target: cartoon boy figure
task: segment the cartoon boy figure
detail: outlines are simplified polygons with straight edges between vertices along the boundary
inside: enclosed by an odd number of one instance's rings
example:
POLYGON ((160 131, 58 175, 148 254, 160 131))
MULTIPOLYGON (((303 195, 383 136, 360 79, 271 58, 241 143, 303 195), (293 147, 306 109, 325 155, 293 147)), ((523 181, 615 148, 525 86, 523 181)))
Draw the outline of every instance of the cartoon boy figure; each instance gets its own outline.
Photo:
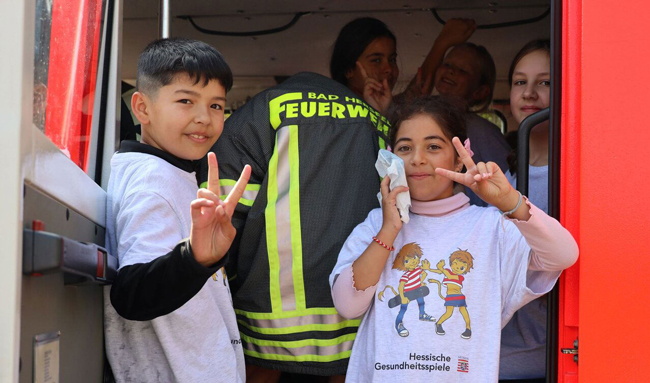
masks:
MULTIPOLYGON (((462 293, 464 277, 473 267, 473 257, 468 251, 459 249, 451 254, 449 259, 451 270, 444 268, 445 264, 444 260, 439 261, 437 265, 437 269, 429 270, 438 274, 444 274, 445 277, 442 283, 447 286, 447 297, 444 296, 446 311, 436 323, 436 333, 439 335, 446 335, 442 324, 453 315, 454 306, 458 308, 466 323, 466 330, 460 335, 464 339, 471 339, 471 334, 470 317, 467 309, 466 298, 462 293)), ((440 297, 442 297, 440 290, 440 282, 431 278, 429 282, 438 284, 440 297)))
POLYGON ((408 336, 409 332, 405 327, 403 323, 403 318, 406 311, 411 300, 417 300, 419 308, 419 320, 432 322, 436 320, 431 316, 425 313, 425 309, 424 296, 429 295, 429 289, 425 285, 424 280, 427 274, 425 270, 430 270, 430 262, 424 259, 420 267, 420 260, 423 253, 421 247, 416 243, 405 244, 396 257, 393 263, 392 269, 396 269, 404 272, 400 279, 398 289, 399 293, 395 292, 392 286, 388 285, 379 293, 378 297, 381 302, 385 288, 390 288, 396 296, 389 301, 389 307, 394 307, 400 304, 400 311, 397 316, 395 323, 395 327, 399 336, 404 337, 408 336))

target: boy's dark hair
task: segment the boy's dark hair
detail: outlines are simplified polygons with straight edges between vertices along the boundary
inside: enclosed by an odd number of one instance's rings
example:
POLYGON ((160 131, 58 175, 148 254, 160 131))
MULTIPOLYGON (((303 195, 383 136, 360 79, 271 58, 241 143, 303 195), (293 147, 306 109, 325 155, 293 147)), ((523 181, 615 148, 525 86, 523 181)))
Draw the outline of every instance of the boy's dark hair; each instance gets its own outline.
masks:
POLYGON ((330 71, 332 79, 342 84, 347 86, 347 82, 346 73, 350 70, 355 68, 356 62, 369 44, 376 39, 380 37, 386 37, 394 41, 397 41, 394 35, 382 21, 374 18, 357 18, 344 26, 341 30, 336 40, 332 54, 330 64, 330 71))
POLYGON ((467 113, 456 103, 452 103, 449 99, 438 96, 427 96, 408 100, 408 102, 400 102, 395 104, 391 114, 391 128, 389 132, 389 142, 392 148, 395 146, 396 137, 402 122, 410 119, 418 115, 427 115, 434 119, 442 129, 444 134, 450 141, 454 137, 458 137, 463 143, 467 137, 465 117, 467 113))
POLYGON ((177 73, 186 73, 197 85, 201 80, 205 86, 212 80, 218 80, 228 93, 233 83, 233 76, 230 68, 219 51, 207 44, 200 41, 180 38, 158 39, 150 43, 139 56, 137 71, 137 90, 144 93, 155 94, 160 88, 169 84, 177 73))

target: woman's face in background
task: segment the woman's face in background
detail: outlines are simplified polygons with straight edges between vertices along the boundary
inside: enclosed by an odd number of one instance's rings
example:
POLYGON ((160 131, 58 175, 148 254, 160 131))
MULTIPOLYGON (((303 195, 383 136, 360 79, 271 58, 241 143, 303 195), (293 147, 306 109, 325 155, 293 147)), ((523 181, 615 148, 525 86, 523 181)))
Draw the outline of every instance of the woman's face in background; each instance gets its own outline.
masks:
POLYGON ((536 112, 549 106, 550 102, 550 58, 547 52, 539 50, 528 53, 518 62, 513 72, 510 96, 510 104, 512 115, 519 124, 527 117, 536 112))

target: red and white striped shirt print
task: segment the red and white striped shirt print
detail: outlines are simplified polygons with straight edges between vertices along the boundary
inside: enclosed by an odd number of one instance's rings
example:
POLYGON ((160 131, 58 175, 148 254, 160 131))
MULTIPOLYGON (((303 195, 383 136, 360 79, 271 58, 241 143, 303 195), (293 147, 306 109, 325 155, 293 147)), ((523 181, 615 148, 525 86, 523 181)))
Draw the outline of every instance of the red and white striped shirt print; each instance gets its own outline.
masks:
POLYGON ((405 293, 407 291, 413 290, 421 286, 421 277, 422 269, 419 267, 411 271, 404 273, 400 279, 400 283, 405 281, 404 289, 405 293))

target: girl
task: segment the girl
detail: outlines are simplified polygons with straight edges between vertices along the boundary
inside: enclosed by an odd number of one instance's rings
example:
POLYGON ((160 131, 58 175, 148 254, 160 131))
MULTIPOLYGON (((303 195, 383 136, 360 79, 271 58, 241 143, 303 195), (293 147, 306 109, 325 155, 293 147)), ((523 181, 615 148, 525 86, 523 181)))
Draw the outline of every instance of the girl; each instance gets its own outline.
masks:
MULTIPOLYGON (((542 383, 545 377, 547 302, 546 297, 541 297, 526 305, 515 313, 502 332, 500 378, 505 381, 516 379, 537 379, 542 383)), ((550 94, 550 40, 534 40, 525 45, 516 55, 510 67, 509 80, 511 86, 510 99, 511 111, 517 123, 521 123, 527 116, 549 106, 550 94)), ((543 211, 548 213, 548 121, 537 126, 531 131, 530 142, 529 190, 530 200, 543 211)), ((516 151, 509 158, 510 170, 505 174, 511 184, 516 188, 516 151)))
MULTIPOLYGON (((511 87, 510 96, 510 105, 512 114, 518 125, 528 116, 549 106, 550 102, 550 40, 534 40, 525 45, 516 55, 510 67, 508 78, 511 87)), ((548 141, 548 120, 533 128, 530 136, 529 177, 529 196, 540 209, 548 213, 548 154, 549 150, 548 141)), ((508 157, 509 169, 506 175, 513 185, 516 186, 516 151, 508 157)))
POLYGON ((494 163, 474 163, 468 149, 461 144, 465 137, 463 112, 438 97, 427 97, 402 106, 396 112, 392 126, 391 145, 395 153, 404 161, 408 187, 399 187, 389 190, 389 178, 384 179, 381 184, 382 208, 373 210, 365 221, 356 227, 344 245, 330 279, 334 304, 341 315, 351 318, 365 314, 355 341, 347 374, 347 382, 363 382, 425 381, 433 375, 441 381, 497 381, 500 329, 519 307, 550 290, 562 271, 576 261, 578 253, 577 245, 569 233, 557 222, 538 209, 511 187, 501 169, 494 163), (428 262, 420 267, 431 272, 429 282, 443 283, 448 291, 444 300, 431 293, 424 298, 428 314, 438 320, 416 320, 418 312, 406 312, 402 323, 409 323, 409 337, 401 337, 394 323, 395 309, 375 298, 376 290, 399 281, 402 273, 391 268, 397 252, 405 245, 415 242, 420 245, 423 255, 436 264, 435 272, 428 262), (403 225, 395 205, 397 193, 410 191, 412 202, 409 224, 403 225), (495 209, 470 206, 466 194, 453 194, 454 182, 467 186, 495 209), (463 262, 445 262, 457 249, 470 254, 463 262), (452 315, 456 306, 462 315, 452 315), (464 165, 468 170, 461 174, 464 165))

